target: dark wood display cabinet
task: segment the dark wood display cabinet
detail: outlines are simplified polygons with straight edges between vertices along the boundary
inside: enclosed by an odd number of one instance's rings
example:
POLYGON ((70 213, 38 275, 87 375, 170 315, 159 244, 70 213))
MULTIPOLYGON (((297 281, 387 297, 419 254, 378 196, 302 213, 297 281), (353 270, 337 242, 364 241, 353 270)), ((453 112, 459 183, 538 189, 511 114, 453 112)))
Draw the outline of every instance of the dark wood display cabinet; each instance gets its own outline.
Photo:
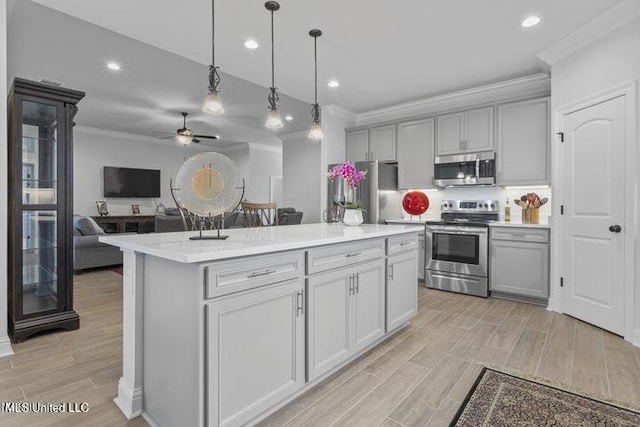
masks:
POLYGON ((79 329, 79 316, 73 309, 73 255, 72 251, 73 181, 73 146, 72 141, 73 119, 77 112, 77 104, 84 96, 83 92, 51 86, 16 78, 13 83, 9 98, 9 303, 9 332, 14 342, 21 342, 36 333, 51 329, 79 329))

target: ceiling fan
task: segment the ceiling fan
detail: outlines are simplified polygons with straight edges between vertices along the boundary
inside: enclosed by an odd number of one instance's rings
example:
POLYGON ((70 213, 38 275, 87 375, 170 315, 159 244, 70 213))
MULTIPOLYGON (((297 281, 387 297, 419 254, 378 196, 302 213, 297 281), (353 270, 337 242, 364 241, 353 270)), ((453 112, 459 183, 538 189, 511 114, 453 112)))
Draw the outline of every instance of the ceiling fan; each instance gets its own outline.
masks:
POLYGON ((169 139, 175 137, 177 138, 179 142, 186 145, 192 142, 197 143, 201 142, 200 139, 212 139, 216 140, 220 137, 213 135, 215 136, 207 135, 199 135, 194 133, 191 129, 187 128, 186 121, 188 116, 188 112, 182 112, 183 120, 183 127, 176 130, 176 134, 162 139, 169 139))

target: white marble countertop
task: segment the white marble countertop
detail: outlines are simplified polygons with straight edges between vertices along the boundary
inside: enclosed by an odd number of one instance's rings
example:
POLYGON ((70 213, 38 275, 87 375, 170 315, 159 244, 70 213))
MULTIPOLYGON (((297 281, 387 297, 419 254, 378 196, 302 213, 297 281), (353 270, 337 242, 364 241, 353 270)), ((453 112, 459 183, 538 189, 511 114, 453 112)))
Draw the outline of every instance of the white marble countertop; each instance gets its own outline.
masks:
MULTIPOLYGON (((193 241, 188 238, 197 235, 197 232, 188 232, 107 235, 99 238, 100 242, 121 248, 183 263, 194 263, 240 257, 340 243, 418 232, 417 228, 412 226, 368 224, 359 226, 346 226, 339 224, 304 224, 286 226, 230 229, 221 231, 221 234, 230 236, 227 240, 207 240, 193 241)), ((204 235, 212 235, 215 231, 205 231, 204 235)))

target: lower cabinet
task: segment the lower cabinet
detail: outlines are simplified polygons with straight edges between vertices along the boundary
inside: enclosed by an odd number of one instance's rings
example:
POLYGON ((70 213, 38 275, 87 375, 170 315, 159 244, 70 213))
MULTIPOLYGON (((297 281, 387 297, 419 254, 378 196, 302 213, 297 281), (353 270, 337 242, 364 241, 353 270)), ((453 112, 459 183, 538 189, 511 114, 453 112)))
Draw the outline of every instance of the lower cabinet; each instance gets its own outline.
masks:
POLYGON ((305 382, 305 328, 304 283, 303 278, 290 281, 234 296, 220 298, 206 303, 206 316, 207 334, 206 347, 208 412, 206 417, 208 426, 231 426, 242 425, 279 402, 302 387, 305 382))
POLYGON ((417 314, 417 287, 418 259, 416 251, 413 251, 391 256, 387 260, 387 312, 386 327, 387 331, 391 331, 401 326, 417 314))
POLYGON ((419 248, 418 249, 418 280, 425 282, 425 266, 426 260, 425 241, 425 237, 424 233, 420 233, 418 237, 419 248))
MULTIPOLYGON (((535 242, 527 241, 526 231, 521 234, 513 234, 518 239, 508 240, 500 240, 492 238, 490 242, 491 251, 490 256, 491 261, 489 282, 491 293, 505 294, 528 301, 544 303, 548 299, 549 293, 549 242, 535 242)), ((531 233, 532 238, 538 236, 531 233)))
POLYGON ((384 273, 385 267, 383 259, 327 273, 321 274, 308 278, 307 313, 307 376, 310 381, 322 375, 379 339, 385 334, 385 280, 384 273))

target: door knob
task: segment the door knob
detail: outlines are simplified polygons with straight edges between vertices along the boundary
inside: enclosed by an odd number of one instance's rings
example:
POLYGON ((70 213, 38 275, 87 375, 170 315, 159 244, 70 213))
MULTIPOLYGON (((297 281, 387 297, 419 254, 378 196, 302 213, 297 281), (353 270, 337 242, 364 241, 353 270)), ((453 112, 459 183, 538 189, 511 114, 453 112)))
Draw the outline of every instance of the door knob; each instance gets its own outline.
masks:
POLYGON ((619 233, 623 230, 622 229, 620 225, 613 225, 609 227, 609 230, 610 232, 619 233))

